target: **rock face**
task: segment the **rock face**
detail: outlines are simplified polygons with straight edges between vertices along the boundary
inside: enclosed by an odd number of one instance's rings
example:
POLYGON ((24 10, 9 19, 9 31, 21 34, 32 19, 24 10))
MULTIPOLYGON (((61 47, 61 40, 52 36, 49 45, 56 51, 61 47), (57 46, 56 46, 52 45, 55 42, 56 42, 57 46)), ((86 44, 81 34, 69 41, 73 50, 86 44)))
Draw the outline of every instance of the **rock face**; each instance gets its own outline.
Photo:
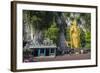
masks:
POLYGON ((28 12, 26 11, 25 10, 24 15, 23 19, 24 17, 23 22, 23 47, 24 49, 28 49, 30 45, 31 44, 32 44, 33 37, 32 34, 33 36, 32 27, 30 24, 28 20, 28 12))
MULTIPOLYGON (((42 37, 43 35, 41 31, 37 30, 36 29, 34 33, 33 30, 33 28, 31 24, 29 23, 28 18, 27 11, 26 11, 25 15, 24 18, 25 16, 23 23, 23 29, 24 27, 23 32, 23 47, 27 49, 32 45, 33 45, 37 46, 38 44, 38 46, 43 45, 44 41, 43 43, 44 39, 42 37)), ((54 13, 55 17, 55 23, 56 23, 59 30, 58 41, 58 45, 57 46, 60 51, 63 51, 67 49, 67 46, 65 42, 65 31, 66 27, 65 29, 66 25, 66 21, 64 16, 63 13, 57 12, 54 13)), ((49 47, 52 42, 51 43, 47 43, 49 42, 53 40, 48 40, 50 41, 46 40, 47 41, 49 41, 46 43, 44 44, 49 44, 49 47)))
POLYGON ((24 27, 23 32, 23 48, 26 49, 37 47, 50 46, 57 46, 53 44, 53 41, 48 38, 47 39, 43 39, 43 35, 41 31, 38 32, 37 30, 35 34, 34 32, 33 34, 32 29, 29 24, 26 23, 26 25, 24 22, 23 27, 24 27), (33 35, 35 36, 32 36, 33 35))
POLYGON ((31 31, 30 33, 29 26, 26 24, 24 24, 23 27, 24 27, 23 32, 23 48, 29 48, 29 44, 31 44, 32 40, 31 35, 31 31))

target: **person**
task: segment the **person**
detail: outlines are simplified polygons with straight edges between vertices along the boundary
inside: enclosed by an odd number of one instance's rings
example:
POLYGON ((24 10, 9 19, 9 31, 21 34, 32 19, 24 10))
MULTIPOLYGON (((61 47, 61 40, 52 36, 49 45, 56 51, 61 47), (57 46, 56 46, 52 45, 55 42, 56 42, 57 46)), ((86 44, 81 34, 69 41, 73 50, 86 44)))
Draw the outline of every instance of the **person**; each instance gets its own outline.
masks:
POLYGON ((70 42, 71 48, 75 49, 79 49, 80 45, 80 30, 77 24, 77 22, 75 18, 72 22, 70 29, 70 42))

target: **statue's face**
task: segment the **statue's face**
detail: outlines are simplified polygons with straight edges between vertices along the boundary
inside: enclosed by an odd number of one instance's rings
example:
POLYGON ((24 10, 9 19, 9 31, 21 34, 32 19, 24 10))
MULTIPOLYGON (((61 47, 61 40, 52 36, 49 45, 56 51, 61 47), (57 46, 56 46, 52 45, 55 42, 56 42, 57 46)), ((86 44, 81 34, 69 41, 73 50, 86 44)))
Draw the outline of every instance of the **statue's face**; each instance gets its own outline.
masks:
POLYGON ((77 25, 77 21, 74 19, 72 23, 75 27, 77 25))

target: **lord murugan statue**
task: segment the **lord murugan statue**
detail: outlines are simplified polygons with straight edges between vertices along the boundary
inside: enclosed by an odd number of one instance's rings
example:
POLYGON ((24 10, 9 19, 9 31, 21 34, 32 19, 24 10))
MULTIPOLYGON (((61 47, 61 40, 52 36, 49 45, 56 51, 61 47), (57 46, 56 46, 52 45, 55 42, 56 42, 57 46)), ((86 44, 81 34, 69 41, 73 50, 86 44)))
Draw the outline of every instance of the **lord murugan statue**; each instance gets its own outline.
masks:
POLYGON ((70 29, 70 42, 71 48, 78 49, 80 48, 80 30, 77 24, 77 22, 75 18, 72 22, 70 29))

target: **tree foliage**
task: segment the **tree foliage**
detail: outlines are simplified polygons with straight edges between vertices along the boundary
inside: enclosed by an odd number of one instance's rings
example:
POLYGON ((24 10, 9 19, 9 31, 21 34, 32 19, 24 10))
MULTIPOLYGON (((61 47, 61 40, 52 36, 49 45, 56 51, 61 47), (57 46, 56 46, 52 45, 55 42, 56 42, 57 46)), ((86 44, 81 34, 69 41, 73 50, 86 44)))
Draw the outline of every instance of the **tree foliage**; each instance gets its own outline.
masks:
POLYGON ((51 25, 50 29, 49 27, 47 31, 45 31, 45 37, 50 39, 51 41, 52 39, 54 43, 57 43, 58 33, 59 29, 57 28, 56 24, 52 24, 54 25, 51 25))

